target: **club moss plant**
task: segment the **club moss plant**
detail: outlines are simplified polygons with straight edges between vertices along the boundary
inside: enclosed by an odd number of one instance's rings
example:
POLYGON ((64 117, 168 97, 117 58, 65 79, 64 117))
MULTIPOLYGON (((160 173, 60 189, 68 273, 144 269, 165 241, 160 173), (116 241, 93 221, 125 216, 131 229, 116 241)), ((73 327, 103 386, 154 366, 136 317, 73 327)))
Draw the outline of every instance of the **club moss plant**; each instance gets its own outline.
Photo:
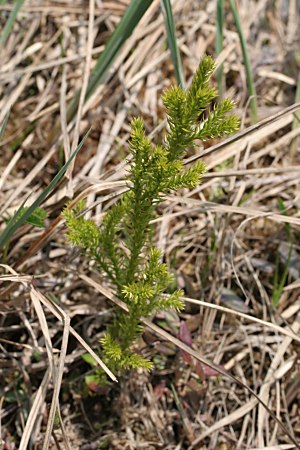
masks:
POLYGON ((189 89, 185 90, 178 86, 166 90, 162 98, 167 114, 168 124, 163 142, 154 145, 146 135, 143 119, 137 117, 132 120, 129 147, 132 157, 129 162, 130 167, 126 179, 128 183, 128 191, 107 212, 100 227, 91 220, 87 220, 80 216, 80 206, 73 210, 66 208, 63 213, 68 230, 68 238, 72 244, 80 246, 91 260, 95 261, 103 274, 113 287, 116 294, 128 307, 128 313, 115 309, 114 317, 101 341, 102 355, 106 363, 112 370, 117 372, 122 369, 144 368, 151 369, 152 363, 134 351, 135 344, 142 331, 140 318, 152 316, 156 311, 172 308, 180 311, 184 306, 181 298, 183 291, 177 290, 168 297, 162 295, 172 282, 172 276, 163 262, 161 253, 153 244, 153 227, 150 223, 156 214, 156 209, 167 193, 183 188, 193 188, 198 184, 205 170, 205 165, 201 160, 186 169, 182 161, 188 148, 193 147, 197 140, 205 140, 226 135, 237 130, 239 123, 236 116, 226 114, 233 109, 233 102, 227 99, 212 108, 211 104, 218 92, 208 83, 215 68, 212 57, 206 56, 202 59, 189 89))

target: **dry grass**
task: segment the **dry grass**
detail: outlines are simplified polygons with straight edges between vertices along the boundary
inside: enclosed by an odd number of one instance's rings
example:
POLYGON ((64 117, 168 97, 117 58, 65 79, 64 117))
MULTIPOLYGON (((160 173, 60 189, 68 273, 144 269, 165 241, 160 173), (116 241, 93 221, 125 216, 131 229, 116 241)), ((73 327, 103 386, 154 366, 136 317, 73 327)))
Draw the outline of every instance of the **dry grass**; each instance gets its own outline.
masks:
MULTIPOLYGON (((84 105, 83 100, 89 73, 108 38, 130 1, 26 0, 6 44, 1 50, 0 85, 0 124, 11 107, 11 113, 4 139, 1 144, 0 197, 1 216, 13 213, 29 195, 36 198, 53 176, 88 128, 92 130, 66 180, 45 203, 49 216, 46 231, 25 225, 15 234, 1 267, 1 332, 0 344, 1 374, 1 436, 4 449, 143 449, 243 449, 256 450, 300 448, 300 418, 299 333, 300 322, 299 195, 299 127, 295 126, 295 96, 299 67, 299 3, 295 0, 240 0, 239 5, 257 88, 260 122, 249 129, 247 94, 239 41, 230 14, 226 15, 224 50, 217 61, 224 64, 228 94, 235 98, 243 127, 238 135, 221 143, 211 142, 191 153, 187 163, 203 156, 209 168, 202 183, 196 189, 167 197, 156 220, 157 241, 186 296, 186 311, 181 315, 193 337, 193 349, 178 340, 179 318, 174 314, 161 314, 152 322, 145 321, 147 329, 140 343, 142 352, 155 360, 156 368, 150 375, 143 372, 122 377, 110 386, 87 389, 83 378, 89 369, 81 355, 88 350, 103 365, 94 351, 110 317, 110 302, 118 302, 92 265, 67 245, 60 213, 69 196, 87 199, 88 214, 100 223, 103 213, 125 189, 124 178, 130 117, 141 114, 154 140, 161 137, 163 113, 160 97, 162 90, 175 81, 158 0, 153 3, 115 61, 104 82, 84 105), (200 380, 194 367, 185 364, 178 347, 222 375, 200 380), (81 101, 76 118, 67 124, 67 106, 77 89, 81 89, 81 101), (274 305, 275 273, 281 280, 286 267, 287 276, 283 286, 277 286, 278 297, 274 305), (62 132, 53 142, 53 130, 58 123, 62 132), (292 257, 288 257, 291 242, 293 246, 292 257)), ((177 0, 172 2, 186 79, 190 80, 203 52, 214 54, 215 24, 215 1, 202 2, 177 0)), ((0 25, 4 24, 12 5, 0 5, 0 25)))

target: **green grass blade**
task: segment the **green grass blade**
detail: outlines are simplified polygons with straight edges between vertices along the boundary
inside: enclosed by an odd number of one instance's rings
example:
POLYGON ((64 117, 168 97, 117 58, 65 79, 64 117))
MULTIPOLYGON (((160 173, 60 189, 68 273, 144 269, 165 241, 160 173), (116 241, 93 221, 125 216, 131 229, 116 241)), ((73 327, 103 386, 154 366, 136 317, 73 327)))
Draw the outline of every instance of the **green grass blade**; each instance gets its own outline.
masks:
MULTIPOLYGON (((295 154, 296 148, 299 142, 299 136, 295 137, 297 138, 294 138, 291 144, 291 150, 290 154, 292 159, 294 158, 295 154)), ((292 127, 293 130, 300 127, 300 112, 299 110, 293 115, 295 116, 292 127)), ((295 103, 296 103, 300 102, 300 72, 299 70, 298 76, 296 93, 295 98, 295 103)))
POLYGON ((50 183, 47 187, 32 204, 20 216, 20 213, 25 204, 27 200, 23 203, 11 219, 4 230, 0 236, 0 250, 6 245, 13 234, 32 214, 41 204, 62 178, 73 159, 74 159, 86 140, 90 131, 88 130, 81 142, 67 161, 50 183))
MULTIPOLYGON (((151 4, 153 0, 132 0, 125 13, 109 40, 103 52, 100 56, 94 68, 89 81, 87 90, 86 99, 90 97, 103 80, 104 77, 124 43, 131 34, 151 4)), ((78 92, 68 109, 67 116, 68 122, 72 119, 76 113, 80 94, 78 92)))
POLYGON ((23 4, 25 0, 17 0, 14 8, 11 12, 7 21, 1 33, 0 38, 0 49, 6 41, 12 28, 15 21, 18 13, 23 5, 23 4))
MULTIPOLYGON (((285 228, 289 243, 289 249, 286 262, 285 261, 283 273, 280 270, 280 259, 278 251, 276 257, 276 262, 274 278, 273 286, 272 299, 272 303, 274 307, 277 307, 279 301, 282 295, 285 284, 289 273, 289 269, 291 261, 293 246, 293 238, 291 230, 291 226, 289 223, 285 223, 285 228), (279 281, 279 271, 281 273, 281 277, 279 281)), ((283 215, 288 216, 287 210, 283 201, 280 197, 277 203, 279 211, 283 215)))
POLYGON ((2 137, 4 134, 8 120, 10 112, 11 111, 8 111, 1 126, 0 127, 0 139, 1 141, 2 137))
POLYGON ((251 97, 250 104, 250 110, 251 122, 255 124, 258 120, 257 107, 257 101, 256 92, 252 75, 251 67, 250 62, 246 41, 242 27, 238 11, 236 5, 235 0, 230 0, 230 5, 232 13, 234 17, 235 22, 240 41, 245 66, 247 83, 249 96, 251 97))
POLYGON ((290 265, 293 246, 291 242, 290 244, 287 261, 284 266, 284 269, 279 281, 279 273, 280 269, 279 267, 280 263, 278 254, 277 256, 276 261, 276 266, 273 285, 272 299, 272 303, 274 307, 277 307, 285 286, 289 271, 289 267, 290 265))
POLYGON ((176 79, 178 84, 183 88, 185 88, 185 83, 182 64, 180 53, 177 43, 176 33, 176 29, 170 0, 161 0, 161 5, 164 18, 168 44, 173 62, 174 66, 176 79))
MULTIPOLYGON (((224 20, 224 0, 217 0, 216 35, 216 54, 218 55, 222 52, 223 48, 223 42, 224 34, 223 36, 224 20)), ((216 74, 218 85, 218 89, 220 98, 222 98, 224 94, 224 89, 223 68, 223 64, 217 69, 216 74)))

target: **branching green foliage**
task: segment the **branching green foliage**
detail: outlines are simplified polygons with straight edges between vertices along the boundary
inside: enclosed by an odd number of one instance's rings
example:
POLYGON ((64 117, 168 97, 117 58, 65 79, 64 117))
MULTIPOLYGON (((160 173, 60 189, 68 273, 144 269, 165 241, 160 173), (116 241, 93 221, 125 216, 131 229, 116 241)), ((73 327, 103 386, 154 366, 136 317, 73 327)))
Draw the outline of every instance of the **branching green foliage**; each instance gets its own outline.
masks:
POLYGON ((225 116, 233 107, 233 102, 227 100, 210 110, 209 105, 218 93, 209 84, 209 80, 214 70, 213 60, 206 55, 202 60, 189 89, 184 91, 181 87, 174 87, 166 91, 163 98, 168 117, 168 128, 164 142, 154 146, 146 135, 143 120, 137 117, 131 122, 130 152, 132 157, 127 178, 129 190, 123 196, 105 215, 102 225, 99 229, 92 220, 86 220, 78 214, 80 210, 65 210, 63 214, 69 231, 69 240, 75 245, 81 246, 91 259, 95 260, 100 268, 112 284, 119 298, 127 304, 129 313, 116 311, 114 318, 101 342, 106 361, 113 370, 143 367, 150 369, 152 363, 131 350, 141 332, 140 318, 153 315, 156 311, 172 308, 179 310, 184 307, 181 300, 182 292, 178 289, 167 299, 162 295, 172 283, 172 277, 165 264, 161 262, 161 253, 152 244, 153 227, 149 224, 155 216, 156 207, 168 192, 185 187, 194 187, 198 184, 206 167, 201 161, 186 169, 183 164, 182 158, 187 148, 194 146, 198 139, 204 140, 234 132, 238 127, 238 119, 234 116, 225 116))

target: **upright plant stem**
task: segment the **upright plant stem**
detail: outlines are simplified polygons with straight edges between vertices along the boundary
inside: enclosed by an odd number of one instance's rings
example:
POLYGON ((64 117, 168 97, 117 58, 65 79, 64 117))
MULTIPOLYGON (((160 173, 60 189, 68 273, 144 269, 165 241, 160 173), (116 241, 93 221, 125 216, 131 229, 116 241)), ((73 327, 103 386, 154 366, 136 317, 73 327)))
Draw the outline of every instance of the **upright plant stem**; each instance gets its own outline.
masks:
POLYGON ((0 50, 6 41, 12 28, 15 21, 18 13, 23 5, 23 4, 25 0, 17 0, 15 5, 9 16, 9 17, 1 33, 0 38, 0 50))
MULTIPOLYGON (((85 101, 94 93, 97 88, 104 80, 104 78, 112 64, 125 42, 130 36, 150 6, 153 0, 131 0, 131 1, 127 9, 107 43, 104 50, 99 57, 95 66, 90 76, 86 93, 85 101)), ((72 101, 68 106, 67 113, 67 122, 70 122, 74 118, 78 108, 80 95, 80 90, 76 92, 72 101)), ((61 126, 59 120, 54 127, 48 139, 48 145, 52 145, 59 135, 61 126)))
POLYGON ((250 112, 251 120, 252 124, 258 122, 257 105, 257 101, 256 92, 253 79, 252 74, 249 56, 247 48, 246 40, 244 34, 241 23, 235 0, 230 0, 230 5, 232 13, 234 17, 235 22, 240 41, 245 66, 247 83, 249 96, 251 97, 250 104, 250 112))
MULTIPOLYGON (((132 33, 139 22, 151 4, 153 0, 132 0, 108 42, 103 52, 100 56, 94 68, 89 81, 86 95, 86 99, 90 97, 103 80, 104 77, 124 43, 132 33)), ((79 100, 79 94, 78 92, 68 109, 67 114, 68 121, 72 119, 76 113, 79 100)))
MULTIPOLYGON (((224 35, 223 37, 224 19, 224 0, 217 0, 217 9, 216 32, 216 54, 218 55, 222 52, 223 48, 223 41, 224 35)), ((224 91, 224 84, 223 69, 223 65, 222 63, 218 69, 217 68, 216 74, 218 85, 219 97, 223 99, 224 91)))
POLYGON ((176 36, 176 29, 172 9, 171 0, 161 0, 162 11, 164 17, 167 36, 168 44, 173 62, 174 66, 175 74, 178 85, 185 89, 185 83, 182 64, 176 36))
MULTIPOLYGON (((299 136, 298 136, 294 138, 291 144, 291 152, 290 152, 292 160, 294 157, 296 148, 299 142, 299 136)), ((300 113, 299 109, 296 113, 295 111, 295 116, 292 127, 293 130, 300 127, 300 113)), ((296 93, 295 98, 295 103, 296 103, 300 102, 300 72, 299 70, 298 76, 296 93)))

